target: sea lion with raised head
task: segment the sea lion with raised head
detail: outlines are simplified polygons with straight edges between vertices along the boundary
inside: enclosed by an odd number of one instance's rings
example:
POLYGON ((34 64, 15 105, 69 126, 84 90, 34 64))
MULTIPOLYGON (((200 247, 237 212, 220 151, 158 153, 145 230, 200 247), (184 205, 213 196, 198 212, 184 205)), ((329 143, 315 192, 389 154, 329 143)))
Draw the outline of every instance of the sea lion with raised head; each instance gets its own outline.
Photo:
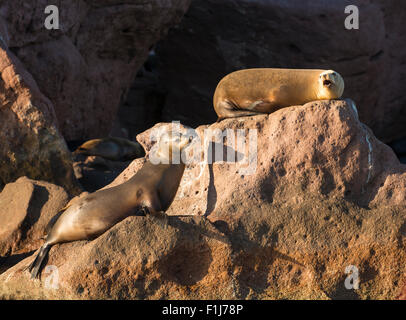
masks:
POLYGON ((274 112, 282 108, 295 105, 301 105, 316 100, 323 100, 338 99, 342 96, 344 89, 344 81, 340 74, 332 70, 262 68, 258 69, 247 69, 234 72, 224 77, 219 83, 215 91, 213 100, 214 108, 218 116, 218 121, 227 118, 249 116, 274 112))
POLYGON ((94 139, 87 141, 77 148, 74 152, 74 154, 82 154, 88 156, 98 156, 109 160, 118 161, 126 161, 135 159, 140 158, 145 156, 145 152, 142 146, 138 142, 134 142, 123 138, 111 137, 107 137, 102 139, 94 139))
POLYGON ((45 259, 52 245, 72 241, 94 239, 122 220, 131 215, 138 215, 143 213, 154 214, 161 214, 169 208, 177 192, 186 165, 181 161, 184 150, 191 142, 193 138, 177 132, 167 132, 160 137, 154 163, 159 160, 157 165, 148 160, 134 176, 124 183, 114 187, 97 191, 80 197, 66 206, 64 212, 54 220, 44 243, 33 262, 28 267, 33 279, 38 277, 41 272, 45 259))

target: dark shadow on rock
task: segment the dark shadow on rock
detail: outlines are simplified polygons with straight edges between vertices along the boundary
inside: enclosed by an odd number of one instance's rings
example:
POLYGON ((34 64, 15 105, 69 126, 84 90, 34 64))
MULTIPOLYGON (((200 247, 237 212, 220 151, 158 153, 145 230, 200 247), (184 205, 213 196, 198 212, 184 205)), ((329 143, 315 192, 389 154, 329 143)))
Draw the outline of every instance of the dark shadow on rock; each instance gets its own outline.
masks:
POLYGON ((205 212, 204 215, 206 217, 212 213, 215 207, 217 200, 217 192, 214 183, 214 181, 213 164, 208 164, 209 174, 209 183, 207 197, 207 207, 205 212))
MULTIPOLYGON (((370 209, 369 205, 371 201, 375 198, 379 191, 381 187, 383 187, 386 181, 390 176, 394 175, 398 175, 402 172, 397 168, 386 171, 371 179, 368 184, 365 185, 361 197, 354 197, 350 194, 345 195, 345 200, 349 201, 357 205, 362 208, 366 209, 370 209)), ((388 190, 387 198, 392 198, 392 191, 388 190)))
MULTIPOLYGON (((203 236, 214 239, 221 242, 229 244, 227 237, 222 235, 203 228, 198 224, 197 224, 194 216, 188 216, 166 216, 163 218, 155 218, 160 220, 164 223, 177 229, 182 230, 192 229, 194 234, 200 234, 203 236), (181 219, 179 219, 183 217, 188 219, 189 221, 186 222, 181 219)), ((210 221, 203 217, 196 217, 199 219, 203 219, 215 227, 210 221)))
POLYGON ((204 214, 206 217, 212 213, 216 205, 217 199, 217 193, 214 182, 213 163, 226 162, 235 163, 244 160, 244 154, 239 152, 223 143, 211 142, 209 145, 207 151, 207 160, 209 172, 209 181, 207 199, 207 206, 206 210, 204 214), (221 153, 218 151, 221 150, 221 153))
POLYGON ((268 178, 262 180, 260 184, 260 190, 261 200, 262 200, 268 203, 273 203, 273 196, 275 191, 275 187, 276 183, 277 183, 273 177, 276 177, 276 173, 274 169, 275 168, 270 168, 270 173, 268 178))
POLYGON ((227 222, 223 220, 216 220, 213 224, 214 227, 218 230, 226 235, 228 235, 232 232, 231 231, 229 227, 227 222))
POLYGON ((321 168, 322 175, 321 194, 326 195, 326 196, 332 191, 336 188, 336 186, 333 175, 327 170, 323 168, 321 168))
POLYGON ((235 229, 231 230, 225 221, 217 221, 213 224, 225 233, 229 239, 231 243, 233 254, 233 267, 240 267, 240 271, 236 278, 238 283, 237 290, 237 299, 246 299, 251 289, 257 294, 263 293, 268 287, 268 278, 269 268, 274 263, 275 259, 283 259, 301 267, 305 267, 303 264, 285 254, 279 252, 274 248, 273 243, 278 240, 272 234, 267 245, 263 246, 259 245, 257 241, 251 239, 244 226, 239 222, 235 229))
POLYGON ((202 242, 201 244, 194 245, 186 243, 181 243, 168 253, 166 256, 159 260, 158 270, 162 276, 162 280, 172 281, 181 285, 188 286, 193 285, 205 277, 212 262, 212 257, 210 248, 206 243, 202 242))
POLYGON ((28 252, 19 254, 15 254, 7 257, 0 257, 0 274, 1 274, 6 271, 10 268, 19 263, 19 262, 32 255, 36 250, 35 250, 28 252))
POLYGON ((48 190, 44 187, 38 185, 34 185, 34 189, 33 196, 31 197, 28 210, 29 214, 27 215, 26 219, 23 223, 23 228, 29 228, 33 226, 39 219, 41 215, 41 211, 42 209, 49 199, 49 194, 48 190))
POLYGON ((345 282, 346 278, 342 277, 338 282, 337 286, 334 289, 331 294, 327 295, 330 299, 335 300, 360 300, 360 298, 356 292, 356 291, 351 289, 347 289, 345 286, 345 282))
POLYGON ((117 171, 107 170, 102 170, 100 167, 99 170, 95 168, 84 168, 82 172, 83 176, 78 179, 81 184, 85 190, 85 191, 90 192, 94 192, 104 187, 114 181, 121 172, 117 171))
POLYGON ((210 247, 206 242, 200 241, 202 236, 213 238, 219 241, 229 243, 226 238, 201 226, 200 221, 204 221, 211 224, 209 221, 202 217, 182 216, 166 216, 153 217, 157 223, 164 225, 168 225, 182 231, 182 235, 187 234, 194 238, 196 241, 178 241, 178 245, 173 248, 166 256, 159 260, 158 265, 158 270, 162 276, 162 280, 172 281, 181 285, 188 286, 193 285, 205 277, 213 260, 210 247))

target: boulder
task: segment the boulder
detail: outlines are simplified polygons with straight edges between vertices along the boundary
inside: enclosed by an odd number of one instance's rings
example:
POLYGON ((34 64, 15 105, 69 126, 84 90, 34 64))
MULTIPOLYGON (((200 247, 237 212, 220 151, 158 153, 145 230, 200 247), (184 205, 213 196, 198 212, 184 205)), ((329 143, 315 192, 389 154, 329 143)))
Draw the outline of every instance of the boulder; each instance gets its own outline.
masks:
MULTIPOLYGON (((4 28, 0 28, 0 136, 0 190, 8 183, 13 181, 22 176, 27 176, 33 179, 39 179, 53 182, 64 187, 71 193, 76 193, 79 189, 73 174, 71 154, 68 150, 65 142, 59 132, 52 102, 41 93, 35 81, 18 59, 7 46, 7 33, 4 28)), ((2 25, 2 19, 0 19, 0 25, 2 25)))
POLYGON ((403 62, 406 50, 403 40, 406 3, 390 1, 341 0, 327 2, 323 0, 306 1, 254 0, 195 0, 179 26, 171 30, 166 38, 157 45, 159 84, 167 93, 160 121, 179 120, 192 127, 216 121, 216 115, 212 106, 212 97, 217 84, 225 75, 236 70, 246 68, 267 67, 333 69, 339 72, 345 79, 345 97, 350 97, 357 103, 361 121, 368 125, 380 140, 389 141, 406 136, 404 105, 406 101, 403 91, 403 80, 406 75, 406 68, 403 62), (359 29, 347 30, 343 24, 348 15, 343 12, 347 5, 356 5, 359 9, 360 22, 359 29))
MULTIPOLYGON (((57 214, 61 208, 65 206, 68 200, 68 195, 63 188, 46 182, 32 180, 25 177, 21 177, 16 182, 7 184, 0 194, 0 259, 7 265, 16 261, 16 259, 23 257, 27 254, 31 254, 42 244, 46 226, 53 216, 57 214)), ((0 263, 0 269, 5 268, 0 263)))
MULTIPOLYGON (((339 101, 319 101, 282 109, 270 115, 231 119, 196 129, 197 140, 205 147, 190 150, 193 155, 196 149, 206 153, 201 159, 212 159, 211 146, 201 142, 212 140, 203 133, 208 130, 224 133, 229 129, 235 134, 239 128, 245 130, 243 155, 237 155, 238 162, 227 162, 227 154, 234 154, 236 142, 231 135, 225 138, 218 135, 215 145, 225 140, 223 157, 209 164, 203 161, 188 165, 174 201, 167 213, 171 215, 183 214, 206 217, 229 236, 234 252, 233 266, 240 289, 239 298, 269 298, 310 299, 314 298, 393 299, 399 295, 399 289, 405 278, 406 213, 405 208, 406 167, 400 163, 391 149, 377 139, 369 128, 359 121, 357 109, 352 100, 339 101), (361 284, 358 290, 346 290, 345 281, 351 273, 345 270, 357 270, 361 284), (252 140, 257 147, 256 157, 251 157, 248 129, 257 130, 257 140, 252 140)), ((160 124, 136 137, 147 151, 151 150, 160 131, 169 129, 172 124, 160 124)), ((110 186, 126 181, 141 167, 142 161, 137 159, 110 186)))
POLYGON ((141 2, 137 0, 125 1, 68 0, 58 3, 60 25, 58 30, 47 30, 44 26, 46 15, 43 10, 50 4, 47 0, 26 1, 22 0, 9 0, 1 2, 0 11, 8 29, 7 37, 10 48, 23 63, 36 81, 40 89, 50 100, 53 104, 62 135, 68 140, 86 139, 107 136, 111 129, 120 101, 125 98, 127 90, 131 85, 138 69, 147 57, 152 46, 165 35, 168 29, 179 21, 188 7, 191 0, 171 0, 167 1, 151 0, 141 2))
MULTIPOLYGON (((362 207, 372 207, 382 205, 402 205, 406 198, 403 192, 406 174, 391 148, 379 141, 368 127, 359 121, 357 107, 351 99, 330 101, 316 101, 300 106, 293 106, 268 115, 229 119, 210 125, 201 126, 190 132, 196 136, 193 146, 189 149, 191 155, 199 153, 198 161, 193 161, 186 169, 176 198, 169 212, 196 215, 209 215, 213 212, 220 212, 237 198, 240 203, 252 199, 261 202, 265 199, 273 204, 284 203, 289 196, 301 190, 310 194, 314 193, 330 198, 344 199, 362 207), (236 156, 237 163, 226 161, 228 154, 235 152, 232 143, 236 144, 237 130, 244 130, 242 142, 247 154, 243 154, 238 150, 236 156), (207 164, 207 159, 211 159, 216 148, 224 153, 220 159, 207 164), (224 140, 226 141, 224 151, 220 147, 224 140), (252 138, 248 134, 247 129, 252 129, 252 138), (235 185, 244 186, 237 191, 235 185), (184 204, 185 200, 195 205, 184 204), (250 146, 249 139, 255 142, 250 146), (211 141, 215 141, 214 148, 211 141)), ((189 128, 177 123, 160 123, 139 135, 137 139, 147 152, 151 151, 161 133, 177 126, 184 131, 189 128)), ((120 184, 132 176, 141 166, 143 159, 137 159, 109 186, 120 184)), ((303 202, 298 193, 298 203, 303 202)))
POLYGON ((227 238, 214 228, 207 220, 200 217, 166 217, 162 219, 151 217, 129 217, 93 241, 84 241, 65 244, 51 249, 47 268, 43 273, 41 280, 31 280, 28 272, 22 270, 33 257, 28 258, 0 275, 0 297, 4 299, 14 298, 33 299, 205 299, 219 299, 233 295, 233 278, 229 271, 231 252, 227 238))

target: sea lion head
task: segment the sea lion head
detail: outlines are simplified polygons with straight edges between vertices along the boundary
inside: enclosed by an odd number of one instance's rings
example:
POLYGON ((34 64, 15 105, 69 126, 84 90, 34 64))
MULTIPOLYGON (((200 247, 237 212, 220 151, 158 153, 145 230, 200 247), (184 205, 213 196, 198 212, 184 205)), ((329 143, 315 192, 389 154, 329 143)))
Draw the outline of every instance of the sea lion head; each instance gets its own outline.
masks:
POLYGON ((344 90, 344 81, 341 75, 337 72, 333 70, 323 71, 319 76, 318 83, 318 98, 321 100, 339 99, 342 95, 344 90))
POLYGON ((193 137, 182 133, 177 131, 170 131, 163 133, 160 137, 158 144, 158 153, 159 157, 169 159, 180 159, 181 155, 185 148, 191 144, 193 137))
POLYGON ((86 142, 77 148, 74 153, 77 154, 81 154, 89 156, 100 156, 108 159, 115 160, 119 156, 120 152, 120 148, 117 144, 112 141, 108 139, 94 139, 86 142))

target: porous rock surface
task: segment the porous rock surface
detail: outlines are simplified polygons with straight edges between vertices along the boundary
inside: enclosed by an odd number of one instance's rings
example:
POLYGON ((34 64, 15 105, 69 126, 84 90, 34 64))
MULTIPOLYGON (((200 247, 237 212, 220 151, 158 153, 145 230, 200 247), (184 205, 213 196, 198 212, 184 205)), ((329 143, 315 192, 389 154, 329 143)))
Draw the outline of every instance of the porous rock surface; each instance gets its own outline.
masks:
MULTIPOLYGON (((53 106, 50 100, 41 93, 35 81, 20 61, 9 48, 4 37, 4 28, 0 28, 0 154, 0 191, 6 183, 12 182, 22 176, 27 176, 33 179, 39 179, 51 181, 66 188, 70 193, 76 193, 79 188, 73 175, 72 158, 64 140, 59 131, 53 106)), ((4 25, 0 16, 0 26, 4 25)))
MULTIPOLYGON (((405 282, 406 211, 405 207, 406 167, 401 165, 390 148, 375 138, 371 130, 359 121, 355 105, 351 100, 338 101, 319 101, 283 109, 272 114, 228 120, 197 128, 195 141, 203 140, 204 129, 229 129, 229 136, 224 141, 223 155, 235 154, 239 162, 231 162, 231 158, 216 158, 213 164, 201 163, 188 165, 176 198, 166 217, 128 217, 95 240, 64 244, 53 247, 41 280, 29 280, 29 274, 22 269, 34 259, 28 257, 0 275, 0 291, 3 298, 62 298, 213 299, 397 299, 405 282), (235 146, 231 134, 239 129, 246 131, 245 137, 249 137, 247 129, 255 129, 257 134, 257 155, 251 158, 251 165, 256 162, 255 170, 250 171, 247 160, 250 141, 245 148, 235 146), (351 289, 351 277, 359 277, 359 289, 351 289), (58 280, 55 288, 55 269, 58 280)), ((167 130, 170 124, 161 124, 137 137, 148 152, 154 147, 153 135, 160 130, 167 130)), ((140 168, 144 160, 136 159, 111 186, 127 180, 140 168)), ((193 149, 188 151, 197 155, 206 148, 193 149)))
MULTIPOLYGON (((253 172, 249 165, 249 144, 246 140, 245 154, 240 156, 241 163, 227 163, 227 154, 234 154, 236 142, 227 137, 222 160, 208 164, 203 161, 188 166, 173 204, 167 212, 173 216, 178 213, 205 216, 228 235, 237 251, 236 255, 243 266, 240 279, 245 284, 243 297, 300 298, 322 297, 329 298, 366 298, 388 299, 397 297, 405 274, 405 259, 404 248, 406 233, 405 206, 406 167, 400 163, 391 149, 376 138, 370 129, 359 121, 357 109, 352 100, 338 101, 320 101, 283 109, 269 115, 224 120, 210 126, 202 126, 196 129, 199 143, 205 140, 203 131, 219 129, 222 134, 227 129, 257 129, 257 158, 252 160, 253 172), (355 291, 347 290, 344 285, 346 267, 357 266, 360 277, 360 289, 355 291), (248 267, 246 261, 253 261, 248 267)), ((159 132, 170 129, 171 124, 160 124, 138 136, 138 140, 147 151, 152 148, 159 132)), ((118 177, 112 185, 126 181, 141 167, 143 160, 138 159, 118 177)), ((209 144, 199 149, 207 152, 203 159, 212 158, 209 144)))

